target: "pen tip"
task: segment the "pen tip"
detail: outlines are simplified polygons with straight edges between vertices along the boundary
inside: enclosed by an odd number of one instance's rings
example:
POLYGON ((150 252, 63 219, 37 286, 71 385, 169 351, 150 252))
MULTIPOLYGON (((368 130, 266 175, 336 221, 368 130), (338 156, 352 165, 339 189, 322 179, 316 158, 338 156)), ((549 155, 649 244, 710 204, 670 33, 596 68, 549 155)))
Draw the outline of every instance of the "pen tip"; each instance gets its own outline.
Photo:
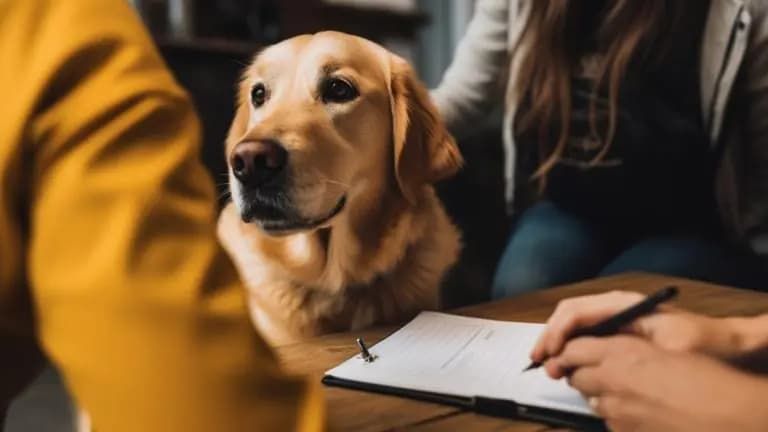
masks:
POLYGON ((531 370, 539 368, 541 365, 541 363, 537 362, 533 362, 521 372, 523 372, 523 373, 531 370))

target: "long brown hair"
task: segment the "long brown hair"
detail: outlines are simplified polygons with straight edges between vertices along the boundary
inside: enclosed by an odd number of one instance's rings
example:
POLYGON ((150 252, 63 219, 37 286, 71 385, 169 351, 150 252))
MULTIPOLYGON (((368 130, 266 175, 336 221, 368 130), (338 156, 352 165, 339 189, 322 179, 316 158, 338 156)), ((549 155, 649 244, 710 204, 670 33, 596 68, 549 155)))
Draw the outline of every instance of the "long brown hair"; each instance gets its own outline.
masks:
POLYGON ((593 96, 590 108, 591 133, 601 141, 601 151, 593 162, 599 161, 608 152, 616 132, 620 85, 630 62, 636 59, 652 61, 660 60, 673 38, 669 35, 683 15, 684 0, 607 0, 602 15, 596 18, 586 16, 585 5, 595 0, 531 0, 530 18, 523 35, 522 45, 528 48, 523 54, 516 83, 519 100, 512 102, 519 106, 525 97, 529 102, 526 110, 520 113, 517 132, 538 129, 539 153, 540 164, 533 177, 545 183, 547 174, 561 156, 567 144, 570 132, 571 102, 571 81, 574 68, 583 52, 580 43, 584 35, 595 34, 598 50, 602 57, 602 62, 594 90, 607 89, 609 107, 608 125, 601 131, 597 131, 595 98, 593 96), (555 141, 549 136, 553 124, 559 133, 555 141), (591 20, 596 27, 589 28, 591 20))

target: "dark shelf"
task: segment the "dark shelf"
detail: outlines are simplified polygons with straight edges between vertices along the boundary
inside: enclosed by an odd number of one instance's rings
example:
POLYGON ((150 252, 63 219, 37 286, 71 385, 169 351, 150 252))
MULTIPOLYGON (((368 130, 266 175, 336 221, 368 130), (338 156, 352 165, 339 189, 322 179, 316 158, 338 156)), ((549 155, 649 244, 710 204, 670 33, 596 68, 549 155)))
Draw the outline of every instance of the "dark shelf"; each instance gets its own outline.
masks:
POLYGON ((407 37, 414 37, 419 28, 429 22, 428 16, 420 12, 406 13, 383 9, 365 8, 357 8, 346 6, 327 4, 320 4, 319 9, 320 13, 329 27, 338 28, 344 31, 374 38, 378 36, 396 35, 407 37))
POLYGON ((263 45, 252 41, 207 37, 180 38, 161 35, 155 35, 155 41, 162 51, 169 51, 189 53, 217 54, 233 56, 239 58, 249 58, 264 46, 263 45))
POLYGON ((318 0, 280 0, 279 5, 281 13, 281 31, 284 37, 292 36, 305 33, 312 33, 324 30, 334 30, 354 34, 368 38, 378 42, 390 37, 415 38, 419 29, 425 24, 429 22, 429 17, 421 12, 400 12, 382 8, 357 7, 344 5, 328 4, 318 0))
MULTIPOLYGON (((362 8, 324 3, 320 1, 294 0, 281 0, 281 39, 289 38, 298 34, 313 33, 326 30, 334 30, 359 35, 379 42, 390 37, 415 38, 419 29, 429 21, 428 16, 421 12, 401 12, 380 8, 362 8)), ((156 34, 155 39, 161 50, 181 54, 206 54, 232 56, 239 58, 249 58, 267 44, 252 40, 221 37, 196 36, 189 38, 180 38, 163 34, 156 34)))
POLYGON ((364 8, 322 3, 318 6, 320 11, 327 20, 336 17, 335 21, 344 21, 348 19, 353 19, 357 21, 378 26, 385 26, 389 28, 394 32, 415 29, 429 23, 429 17, 425 14, 419 11, 411 12, 401 12, 388 9, 384 9, 368 7, 364 8))

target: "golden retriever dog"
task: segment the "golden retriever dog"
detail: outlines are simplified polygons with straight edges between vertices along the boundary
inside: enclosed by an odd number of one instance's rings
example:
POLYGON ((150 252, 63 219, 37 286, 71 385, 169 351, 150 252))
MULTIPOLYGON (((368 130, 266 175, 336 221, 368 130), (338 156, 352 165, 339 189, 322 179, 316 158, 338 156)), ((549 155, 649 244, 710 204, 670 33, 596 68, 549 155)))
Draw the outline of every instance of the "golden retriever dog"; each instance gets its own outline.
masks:
POLYGON ((248 290, 251 316, 260 333, 275 345, 326 333, 364 328, 373 324, 399 322, 422 310, 439 308, 439 288, 442 278, 458 258, 461 237, 437 197, 431 184, 454 174, 462 164, 462 158, 424 88, 407 62, 368 40, 336 32, 325 32, 288 39, 261 52, 247 69, 240 86, 238 108, 226 142, 231 200, 220 216, 218 230, 220 240, 233 259, 248 290))

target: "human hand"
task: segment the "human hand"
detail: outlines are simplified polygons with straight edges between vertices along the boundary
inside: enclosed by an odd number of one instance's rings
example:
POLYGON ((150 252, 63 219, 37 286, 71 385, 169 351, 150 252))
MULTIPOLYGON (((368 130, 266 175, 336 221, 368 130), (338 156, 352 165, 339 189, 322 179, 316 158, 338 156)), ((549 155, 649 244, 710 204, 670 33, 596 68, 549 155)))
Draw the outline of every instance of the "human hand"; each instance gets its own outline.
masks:
MULTIPOLYGON (((700 352, 726 359, 737 357, 743 350, 736 319, 713 318, 688 312, 666 305, 660 305, 655 313, 639 318, 626 328, 624 332, 640 336, 665 349, 678 352, 700 352)), ((531 354, 531 360, 541 362, 560 353, 572 333, 579 328, 595 324, 643 300, 645 296, 635 292, 615 291, 609 293, 572 298, 561 301, 547 323, 547 327, 538 340, 531 354)))
POLYGON ((545 366, 548 372, 552 369, 573 371, 568 382, 586 397, 597 414, 603 417, 612 431, 696 431, 700 432, 736 430, 745 432, 768 430, 768 414, 763 405, 768 393, 768 380, 741 372, 711 358, 697 354, 672 352, 660 348, 640 338, 632 336, 616 336, 607 338, 579 338, 568 343, 560 355, 549 360, 545 366))

